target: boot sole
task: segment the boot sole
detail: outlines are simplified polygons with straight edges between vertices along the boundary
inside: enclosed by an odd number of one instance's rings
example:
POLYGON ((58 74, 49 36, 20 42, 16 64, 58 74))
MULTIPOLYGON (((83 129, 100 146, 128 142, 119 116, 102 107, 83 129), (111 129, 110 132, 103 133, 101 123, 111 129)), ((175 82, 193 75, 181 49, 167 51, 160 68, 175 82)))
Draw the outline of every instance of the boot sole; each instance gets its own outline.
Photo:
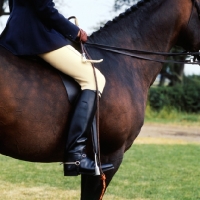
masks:
POLYGON ((64 176, 77 176, 81 174, 76 172, 78 171, 67 171, 69 172, 64 172, 64 176))
MULTIPOLYGON (((74 170, 75 171, 71 170, 73 171, 66 171, 68 170, 64 171, 64 176, 77 176, 82 174, 86 175, 90 175, 95 176, 95 172, 81 172, 81 170, 78 174, 78 172, 74 170)), ((109 167, 111 168, 102 169, 103 173, 104 172, 114 169, 114 167, 109 167)))

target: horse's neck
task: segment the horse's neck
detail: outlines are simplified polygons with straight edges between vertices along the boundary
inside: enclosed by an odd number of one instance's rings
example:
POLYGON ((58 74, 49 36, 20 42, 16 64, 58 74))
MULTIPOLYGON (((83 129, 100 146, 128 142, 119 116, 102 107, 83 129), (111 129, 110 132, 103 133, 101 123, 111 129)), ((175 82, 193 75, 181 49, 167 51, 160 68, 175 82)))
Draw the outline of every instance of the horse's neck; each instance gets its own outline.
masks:
MULTIPOLYGON (((177 40, 182 27, 184 26, 185 21, 183 19, 183 14, 184 12, 185 18, 189 18, 190 12, 190 7, 188 10, 188 6, 191 6, 191 2, 188 0, 182 0, 181 2, 177 0, 152 0, 148 3, 146 3, 137 10, 125 15, 120 18, 118 17, 115 21, 111 22, 101 30, 93 34, 90 39, 92 43, 93 42, 120 47, 122 48, 135 49, 154 51, 161 51, 166 52, 170 50, 177 40), (180 8, 179 8, 181 4, 186 4, 180 8)), ((146 74, 151 74, 151 78, 148 80, 148 84, 152 82, 163 66, 160 63, 144 62, 141 67, 140 74, 139 76, 146 76, 146 74), (145 71, 150 70, 144 75, 143 73, 145 69, 145 71), (146 65, 149 65, 148 70, 146 65)), ((129 60, 128 63, 133 62, 129 60)), ((127 63, 122 63, 125 65, 127 63)))
POLYGON ((182 0, 181 2, 177 0, 151 0, 150 3, 146 3, 135 11, 129 14, 123 16, 125 17, 119 17, 108 25, 103 28, 102 31, 98 31, 97 33, 93 34, 92 39, 99 43, 110 45, 114 45, 119 47, 158 51, 169 51, 176 42, 177 38, 182 27, 183 15, 185 15, 185 18, 189 18, 190 12, 188 12, 188 6, 191 6, 191 0, 182 0), (185 5, 180 7, 180 4, 184 4, 185 5))

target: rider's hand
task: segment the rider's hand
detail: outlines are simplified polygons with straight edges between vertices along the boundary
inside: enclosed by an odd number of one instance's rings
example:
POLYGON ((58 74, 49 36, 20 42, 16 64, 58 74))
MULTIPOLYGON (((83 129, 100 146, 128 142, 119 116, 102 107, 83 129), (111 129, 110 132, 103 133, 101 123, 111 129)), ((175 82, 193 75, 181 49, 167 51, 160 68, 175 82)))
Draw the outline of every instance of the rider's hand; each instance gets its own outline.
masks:
POLYGON ((81 29, 80 30, 77 37, 78 37, 80 41, 85 42, 87 41, 87 33, 81 29))

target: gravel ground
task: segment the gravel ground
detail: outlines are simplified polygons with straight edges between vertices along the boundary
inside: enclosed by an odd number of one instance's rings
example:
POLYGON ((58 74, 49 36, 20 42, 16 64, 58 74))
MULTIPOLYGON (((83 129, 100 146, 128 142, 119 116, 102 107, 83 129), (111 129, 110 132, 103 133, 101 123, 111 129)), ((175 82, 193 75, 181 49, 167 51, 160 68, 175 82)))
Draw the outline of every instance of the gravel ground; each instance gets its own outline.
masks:
POLYGON ((189 126, 165 125, 149 124, 145 124, 142 129, 138 137, 135 142, 136 143, 173 143, 180 143, 184 144, 191 143, 196 143, 200 144, 200 127, 189 126))

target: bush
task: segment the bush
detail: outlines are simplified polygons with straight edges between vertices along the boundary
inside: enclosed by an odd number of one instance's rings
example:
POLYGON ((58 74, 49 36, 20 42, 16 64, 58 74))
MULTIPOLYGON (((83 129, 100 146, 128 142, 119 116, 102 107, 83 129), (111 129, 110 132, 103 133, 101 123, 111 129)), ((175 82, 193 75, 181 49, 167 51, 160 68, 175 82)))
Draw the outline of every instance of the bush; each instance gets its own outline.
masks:
POLYGON ((165 107, 170 107, 174 108, 179 111, 190 112, 200 112, 200 76, 188 76, 190 77, 186 77, 185 76, 183 85, 178 85, 171 87, 165 87, 167 86, 159 87, 153 87, 150 89, 149 96, 149 104, 151 108, 158 111, 164 108, 165 107))
POLYGON ((150 107, 154 109, 155 110, 160 110, 165 106, 168 104, 168 100, 166 99, 167 95, 166 96, 167 92, 167 88, 165 87, 158 87, 156 88, 150 88, 149 97, 149 103, 150 107))

